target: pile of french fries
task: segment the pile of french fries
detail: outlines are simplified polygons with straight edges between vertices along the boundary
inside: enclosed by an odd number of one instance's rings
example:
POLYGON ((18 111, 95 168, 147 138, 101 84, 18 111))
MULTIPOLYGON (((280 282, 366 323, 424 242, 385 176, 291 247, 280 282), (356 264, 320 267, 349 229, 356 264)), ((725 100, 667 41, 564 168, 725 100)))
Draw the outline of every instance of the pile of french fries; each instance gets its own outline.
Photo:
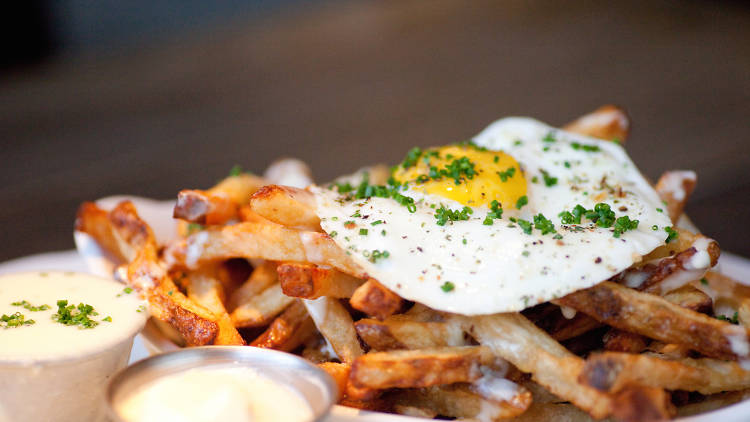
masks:
MULTIPOLYGON (((690 266, 696 242, 707 242, 712 267, 719 257, 718 244, 703 235, 680 229, 676 240, 658 248, 626 271, 595 286, 517 313, 470 316, 443 313, 405 300, 365 274, 321 229, 312 194, 304 189, 278 184, 291 174, 295 180, 309 180, 309 171, 302 162, 286 161, 271 168, 264 178, 245 173, 230 176, 209 190, 183 190, 178 195, 173 217, 179 220, 179 238, 165 245, 157 244, 152 230, 139 216, 131 202, 123 202, 108 212, 91 203, 81 204, 75 230, 89 234, 119 267, 115 274, 149 301, 152 316, 182 345, 247 345, 297 353, 318 364, 338 381, 342 405, 414 416, 529 421, 583 421, 609 418, 622 421, 661 420, 708 411, 750 397, 747 341, 750 324, 750 288, 709 269, 690 266)), ((630 125, 627 115, 619 108, 607 105, 563 127, 567 131, 624 142, 630 125)), ((655 186, 676 225, 696 181, 690 172, 666 172, 655 186), (674 195, 675 183, 682 186, 685 195, 674 195)), ((384 165, 366 169, 372 183, 383 183, 390 173, 384 165)))

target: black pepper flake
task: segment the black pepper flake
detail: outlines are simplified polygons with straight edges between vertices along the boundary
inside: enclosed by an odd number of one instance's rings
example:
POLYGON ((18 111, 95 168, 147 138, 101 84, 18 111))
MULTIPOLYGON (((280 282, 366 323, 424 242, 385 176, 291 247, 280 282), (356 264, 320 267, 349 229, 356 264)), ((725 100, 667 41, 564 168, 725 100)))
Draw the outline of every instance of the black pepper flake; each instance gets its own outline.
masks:
POLYGON ((423 249, 422 248, 418 246, 416 249, 420 252, 423 252, 423 249))
POLYGON ((594 262, 597 264, 601 263, 602 262, 602 258, 601 257, 597 257, 594 262))

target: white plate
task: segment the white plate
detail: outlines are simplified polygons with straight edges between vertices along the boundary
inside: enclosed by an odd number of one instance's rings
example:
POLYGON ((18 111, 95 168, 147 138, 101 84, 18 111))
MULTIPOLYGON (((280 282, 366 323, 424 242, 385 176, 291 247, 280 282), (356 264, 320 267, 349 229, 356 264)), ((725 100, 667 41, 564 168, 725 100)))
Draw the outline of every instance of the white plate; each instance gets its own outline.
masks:
MULTIPOLYGON (((51 270, 55 269, 97 273, 106 275, 111 274, 111 267, 101 260, 101 254, 97 246, 84 237, 77 236, 75 240, 80 253, 74 250, 41 254, 0 263, 0 274, 24 271, 51 270)), ((97 202, 104 208, 110 208, 123 199, 132 199, 141 215, 151 225, 160 229, 155 235, 162 241, 174 237, 172 214, 173 201, 155 201, 150 199, 118 196, 105 198, 97 202)), ((336 405, 324 422, 420 422, 426 419, 364 411, 336 405)), ((677 420, 681 422, 707 422, 711 421, 732 422, 747 422, 750 418, 750 400, 715 411, 677 420)), ((750 280, 750 260, 727 252, 723 251, 717 267, 722 273, 739 280, 750 280)), ((131 357, 131 363, 149 356, 149 350, 159 349, 139 335, 135 340, 131 357)))

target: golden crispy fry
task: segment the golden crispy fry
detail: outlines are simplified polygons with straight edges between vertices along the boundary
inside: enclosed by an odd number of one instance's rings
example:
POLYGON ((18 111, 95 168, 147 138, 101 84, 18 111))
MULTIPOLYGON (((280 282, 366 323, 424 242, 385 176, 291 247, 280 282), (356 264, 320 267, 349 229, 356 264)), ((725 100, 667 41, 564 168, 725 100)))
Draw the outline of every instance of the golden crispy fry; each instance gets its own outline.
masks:
POLYGON ((647 343, 647 339, 641 335, 616 329, 610 329, 604 336, 603 341, 605 350, 609 351, 618 352, 639 353, 646 349, 647 343))
MULTIPOLYGON (((134 251, 138 251, 147 244, 155 244, 156 242, 154 234, 152 230, 138 215, 135 207, 131 201, 123 201, 110 211, 109 215, 109 219, 113 227, 113 231, 120 244, 126 244, 134 251)), ((126 258, 133 259, 132 253, 130 256, 126 255, 126 258)))
POLYGON ((249 200, 252 194, 263 186, 269 184, 266 180, 257 176, 247 173, 243 173, 233 176, 229 176, 207 191, 211 195, 221 196, 225 197, 235 204, 240 205, 246 204, 249 200))
POLYGON ((663 173, 655 186, 655 189, 663 201, 666 202, 666 209, 673 223, 676 224, 678 219, 682 213, 689 197, 693 192, 696 182, 696 174, 692 171, 668 171, 663 173))
POLYGON ((216 316, 210 311, 185 297, 174 284, 158 261, 156 241, 152 230, 138 215, 131 201, 123 201, 107 214, 107 218, 103 219, 101 214, 95 206, 86 205, 81 214, 84 220, 81 225, 103 236, 103 241, 110 242, 114 239, 116 246, 108 245, 121 251, 121 255, 130 261, 126 269, 127 283, 148 300, 152 316, 171 325, 182 335, 188 345, 200 345, 211 344, 218 334, 219 329, 216 316), (98 228, 92 227, 88 224, 97 224, 98 228))
POLYGON ((334 380, 338 388, 339 394, 342 398, 346 393, 349 380, 349 375, 351 368, 350 364, 333 362, 326 362, 318 364, 318 366, 329 374, 334 380))
POLYGON ((322 296, 338 298, 350 298, 356 289, 363 284, 364 280, 354 277, 331 268, 299 263, 283 263, 277 267, 278 278, 284 293, 289 296, 308 299, 316 299, 322 296))
POLYGON ((685 358, 690 356, 691 352, 690 348, 686 346, 677 344, 669 344, 658 341, 652 341, 647 348, 648 351, 653 353, 659 357, 666 359, 671 359, 675 360, 685 358))
POLYGON ((414 388, 463 382, 469 382, 479 379, 482 375, 480 364, 488 364, 495 360, 489 349, 479 346, 463 346, 412 350, 396 350, 392 351, 367 353, 354 360, 350 375, 350 382, 357 388, 385 389, 390 388, 414 388))
POLYGON ((297 348, 305 341, 314 334, 314 325, 302 303, 298 301, 295 301, 275 319, 273 321, 265 332, 255 339, 250 345, 255 347, 268 348, 285 351, 289 352, 297 348))
POLYGON ((743 326, 750 329, 750 287, 728 277, 713 271, 709 271, 701 281, 694 283, 697 288, 704 290, 711 295, 715 296, 716 302, 713 307, 721 306, 725 304, 736 310, 739 323, 743 326))
POLYGON ((74 230, 86 233, 93 238, 104 252, 118 264, 128 263, 133 260, 138 252, 148 243, 156 243, 152 229, 140 219, 134 206, 131 201, 121 201, 110 213, 100 209, 96 204, 88 202, 82 204, 78 211, 74 230))
POLYGON ((194 272, 187 275, 187 298, 209 310, 214 314, 219 331, 212 344, 218 345, 244 345, 245 343, 235 327, 223 304, 223 294, 221 282, 215 278, 204 272, 194 272))
POLYGON ((687 285, 663 295, 663 298, 668 301, 681 307, 697 312, 707 314, 711 312, 713 303, 711 297, 691 285, 687 285))
MULTIPOLYGON (((693 246, 697 239, 704 237, 702 234, 694 233, 688 230, 674 226, 674 229, 678 235, 675 239, 670 242, 656 248, 642 258, 642 262, 649 262, 674 255, 679 252, 684 251, 693 246)), ((719 252, 718 248, 712 247, 708 250, 714 263, 714 259, 718 259, 719 252)), ((713 241, 712 239, 706 237, 706 239, 713 241)))
POLYGON ((250 197, 249 209, 261 216, 271 221, 288 227, 314 231, 321 231, 319 218, 315 212, 316 205, 314 195, 306 190, 287 186, 269 185, 261 188, 250 197))
POLYGON ((183 190, 178 193, 177 200, 173 212, 173 217, 181 219, 188 222, 204 225, 215 225, 224 224, 238 217, 238 205, 226 196, 218 194, 212 194, 206 191, 196 190, 183 190))
POLYGON ((397 312, 403 307, 404 303, 403 299, 375 280, 370 278, 368 281, 355 290, 349 302, 353 308, 382 320, 397 312))
POLYGON ((743 370, 739 363, 710 359, 693 359, 667 360, 648 355, 611 352, 592 354, 587 360, 580 381, 600 390, 608 392, 618 392, 630 383, 672 390, 696 391, 706 395, 726 391, 750 388, 750 371, 743 370))
MULTIPOLYGON (((630 268, 622 272, 618 277, 621 282, 629 287, 644 291, 661 295, 672 290, 677 289, 690 282, 701 278, 708 269, 717 264, 720 253, 718 244, 713 240, 701 235, 693 235, 685 231, 679 231, 685 235, 679 243, 683 244, 689 240, 693 240, 686 247, 671 255, 651 260, 640 266, 630 268), (703 248, 703 244, 709 259, 705 261, 698 260, 698 266, 693 258, 699 253, 698 248, 703 248)), ((653 251, 650 255, 657 253, 653 251)), ((660 247, 665 248, 669 245, 660 247)))
POLYGON ((148 243, 139 252, 135 259, 128 266, 127 271, 129 284, 144 295, 149 302, 151 315, 160 320, 168 323, 181 334, 189 346, 212 344, 218 334, 219 328, 218 324, 214 321, 215 317, 212 313, 203 307, 194 303, 182 294, 156 260, 156 251, 153 243, 148 243))
POLYGON ((237 308, 240 304, 249 302, 254 297, 272 285, 277 281, 276 263, 272 261, 265 261, 253 270, 250 276, 238 289, 234 291, 230 297, 228 305, 228 309, 232 311, 237 308))
POLYGON ((432 347, 453 346, 462 346, 467 345, 463 330, 455 324, 448 324, 442 321, 423 322, 406 315, 394 315, 382 321, 374 319, 361 319, 354 324, 360 338, 373 349, 379 351, 398 349, 419 349, 432 347))
POLYGON ((327 234, 307 231, 297 231, 263 219, 258 219, 233 225, 206 229, 192 235, 183 241, 172 244, 164 253, 168 263, 184 264, 189 268, 195 268, 207 262, 237 257, 304 262, 320 265, 327 265, 360 278, 365 278, 365 274, 343 250, 339 248, 327 234))
POLYGON ((482 415, 490 420, 496 421, 505 418, 514 418, 528 409, 532 402, 532 394, 520 386, 510 400, 502 400, 490 397, 484 397, 467 384, 455 384, 450 385, 400 390, 394 390, 385 399, 391 400, 397 405, 432 409, 441 416, 463 418, 474 418, 482 415))
POLYGON ((481 344, 490 348, 494 354, 507 360, 523 372, 531 373, 534 380, 556 395, 571 402, 589 413, 596 418, 603 418, 612 412, 612 399, 607 395, 587 386, 579 384, 576 380, 584 367, 584 361, 570 352, 540 329, 520 314, 509 313, 469 317, 453 316, 452 320, 457 322, 481 344))
POLYGON ((567 306, 588 314, 599 321, 620 329, 640 334, 669 343, 683 344, 708 356, 723 359, 744 358, 733 351, 732 342, 741 342, 743 337, 747 335, 747 330, 673 304, 657 296, 636 291, 612 282, 602 282, 596 286, 576 292, 556 300, 559 304, 567 306))
POLYGON ((235 326, 243 328, 248 327, 257 327, 265 325, 282 312, 296 300, 283 294, 280 285, 276 283, 267 288, 259 294, 253 297, 247 302, 239 304, 231 313, 231 318, 235 326))
POLYGON ((667 420, 672 418, 675 413, 675 406, 671 403, 669 393, 659 388, 631 385, 618 392, 614 397, 613 415, 615 419, 624 422, 654 422, 667 420))
POLYGON ((614 105, 605 105, 592 112, 582 116, 562 127, 563 130, 587 136, 624 143, 629 134, 630 126, 630 119, 624 110, 614 105))
POLYGON ((323 297, 313 300, 302 300, 319 332, 327 339, 342 362, 351 364, 357 357, 361 356, 364 352, 361 347, 355 331, 352 319, 348 311, 335 299, 323 297))
POLYGON ((127 263, 132 258, 133 252, 130 248, 124 249, 115 236, 109 218, 109 213, 101 209, 95 204, 91 202, 84 202, 80 206, 77 212, 75 224, 75 231, 86 233, 93 238, 106 255, 106 256, 117 264, 127 263))

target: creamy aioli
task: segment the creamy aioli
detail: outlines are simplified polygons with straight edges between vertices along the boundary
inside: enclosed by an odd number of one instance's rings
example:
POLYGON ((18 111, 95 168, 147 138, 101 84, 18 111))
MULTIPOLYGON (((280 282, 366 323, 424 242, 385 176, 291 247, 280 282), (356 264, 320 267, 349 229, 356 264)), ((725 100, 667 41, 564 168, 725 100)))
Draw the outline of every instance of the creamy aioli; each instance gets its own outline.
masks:
POLYGON ((145 304, 134 291, 129 294, 124 292, 125 286, 119 283, 93 276, 69 272, 40 272, 15 274, 0 277, 0 314, 10 315, 19 312, 28 320, 34 320, 33 324, 25 325, 15 328, 0 328, 0 362, 38 362, 78 357, 107 349, 132 337, 145 323, 147 316, 145 304), (90 319, 99 323, 92 328, 83 328, 79 325, 65 325, 52 320, 58 309, 57 300, 68 300, 68 305, 89 304, 99 315, 90 315, 90 319), (47 305, 49 309, 33 311, 11 303, 25 301, 36 307, 47 305))
POLYGON ((299 393, 291 388, 264 376, 251 368, 222 365, 216 365, 192 369, 165 376, 145 385, 120 402, 117 406, 118 413, 129 422, 156 422, 231 421, 235 422, 298 421, 308 421, 313 419, 312 409, 299 393))

